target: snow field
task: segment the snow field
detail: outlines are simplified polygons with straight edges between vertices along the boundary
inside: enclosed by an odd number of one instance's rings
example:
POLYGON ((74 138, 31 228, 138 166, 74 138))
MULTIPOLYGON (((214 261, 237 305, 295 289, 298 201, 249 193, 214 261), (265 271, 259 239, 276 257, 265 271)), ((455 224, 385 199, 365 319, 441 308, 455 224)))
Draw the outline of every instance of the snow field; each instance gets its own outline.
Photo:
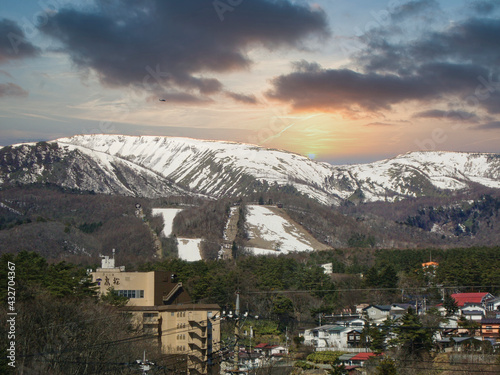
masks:
MULTIPOLYGON (((202 260, 200 250, 201 239, 177 238, 178 246, 178 254, 179 258, 188 261, 195 261, 202 260)), ((182 209, 170 208, 152 208, 152 215, 162 215, 164 222, 164 227, 162 233, 166 238, 172 234, 173 221, 175 217, 182 209)))
MULTIPOLYGON (((276 214, 268 208, 264 206, 252 205, 247 206, 248 212, 246 219, 247 221, 247 229, 251 240, 258 237, 265 241, 269 242, 274 248, 278 247, 281 253, 297 252, 302 251, 313 251, 313 246, 303 234, 298 231, 296 227, 282 217, 276 214)), ((253 253, 262 253, 262 249, 257 247, 253 248, 253 253)))

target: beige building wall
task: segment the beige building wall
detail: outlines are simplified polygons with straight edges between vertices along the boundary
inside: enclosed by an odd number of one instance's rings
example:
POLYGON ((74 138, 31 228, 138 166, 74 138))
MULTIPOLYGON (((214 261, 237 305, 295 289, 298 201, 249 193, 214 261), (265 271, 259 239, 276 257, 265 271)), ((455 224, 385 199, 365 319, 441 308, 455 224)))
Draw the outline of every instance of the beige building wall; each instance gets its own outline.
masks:
POLYGON ((130 306, 148 306, 163 305, 163 297, 168 295, 168 292, 173 288, 171 280, 171 274, 165 271, 137 272, 129 272, 121 271, 120 268, 106 269, 100 268, 91 273, 94 282, 98 282, 99 294, 106 294, 111 287, 120 294, 123 294, 130 298, 128 304, 130 306))
POLYGON ((220 321, 219 306, 214 304, 191 304, 189 295, 183 290, 182 283, 176 282, 174 274, 164 271, 138 272, 126 272, 123 267, 115 267, 114 258, 104 257, 102 267, 91 273, 93 281, 98 283, 99 294, 106 294, 110 288, 129 298, 128 304, 122 309, 132 313, 135 323, 143 329, 144 333, 155 335, 163 353, 182 356, 187 359, 187 369, 189 374, 197 374, 218 373, 219 364, 212 361, 217 359, 220 349, 220 321))
POLYGON ((207 374, 211 366, 218 369, 217 357, 220 350, 220 317, 218 305, 204 305, 189 304, 185 305, 157 306, 155 308, 141 307, 131 307, 126 309, 132 311, 138 325, 142 325, 144 333, 156 334, 163 353, 183 355, 187 357, 187 364, 190 374, 207 374))

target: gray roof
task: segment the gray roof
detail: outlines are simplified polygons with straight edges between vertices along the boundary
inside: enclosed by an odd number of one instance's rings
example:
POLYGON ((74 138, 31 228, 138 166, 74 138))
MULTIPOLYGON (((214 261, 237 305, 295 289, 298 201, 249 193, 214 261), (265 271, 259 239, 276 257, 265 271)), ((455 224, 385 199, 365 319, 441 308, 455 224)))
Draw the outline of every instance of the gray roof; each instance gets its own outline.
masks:
POLYGON ((485 314, 481 311, 474 310, 470 311, 469 311, 465 310, 467 311, 462 311, 462 314, 465 315, 483 315, 485 314))
POLYGON ((341 361, 345 361, 350 359, 356 355, 358 354, 356 353, 349 353, 347 354, 342 354, 338 359, 341 361))
POLYGON ((461 343, 468 340, 478 340, 473 337, 452 337, 450 338, 443 338, 443 339, 438 341, 438 342, 443 343, 450 343, 452 339, 456 343, 461 343))
POLYGON ((363 309, 364 310, 366 310, 372 307, 374 307, 380 310, 385 311, 390 311, 391 309, 391 305, 369 305, 369 306, 363 309))
POLYGON ((490 318, 484 318, 481 320, 481 324, 500 324, 500 319, 490 318))

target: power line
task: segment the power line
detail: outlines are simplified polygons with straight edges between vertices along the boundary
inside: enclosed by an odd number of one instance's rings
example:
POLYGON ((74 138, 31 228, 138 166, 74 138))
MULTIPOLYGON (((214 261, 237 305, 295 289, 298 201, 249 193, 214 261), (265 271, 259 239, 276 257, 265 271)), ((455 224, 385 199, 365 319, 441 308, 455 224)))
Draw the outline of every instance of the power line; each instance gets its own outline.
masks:
POLYGON ((270 294, 293 293, 307 293, 330 292, 341 292, 364 291, 390 291, 413 290, 421 290, 423 291, 431 289, 453 289, 476 288, 496 288, 500 287, 500 285, 489 285, 487 286, 438 286, 398 288, 399 287, 387 288, 349 288, 341 289, 343 288, 329 289, 321 289, 299 290, 282 290, 260 291, 247 291, 246 294, 270 294))

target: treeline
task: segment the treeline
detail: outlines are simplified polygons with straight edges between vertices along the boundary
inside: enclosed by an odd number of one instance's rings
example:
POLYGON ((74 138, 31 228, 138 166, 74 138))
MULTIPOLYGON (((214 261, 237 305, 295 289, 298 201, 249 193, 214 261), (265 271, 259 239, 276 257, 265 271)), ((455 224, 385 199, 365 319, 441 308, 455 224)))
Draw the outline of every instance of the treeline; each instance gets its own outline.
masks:
POLYGON ((488 291, 494 294, 500 292, 500 247, 438 250, 338 250, 271 256, 241 256, 235 260, 187 262, 177 259, 169 259, 159 262, 141 264, 140 270, 164 269, 175 272, 195 301, 211 302, 230 307, 234 302, 235 291, 240 290, 243 303, 257 315, 270 317, 279 294, 291 301, 291 314, 297 323, 310 321, 320 313, 339 312, 360 303, 383 304, 408 301, 418 295, 425 295, 429 304, 441 302, 442 290, 438 286, 444 286, 447 291, 488 291), (434 275, 422 268, 422 263, 428 262, 430 254, 439 265, 434 275), (320 264, 332 263, 334 275, 326 275, 320 264))
MULTIPOLYGON (((21 252, 17 254, 3 254, 0 258, 0 278, 7 281, 0 285, 0 293, 4 302, 0 307, 0 314, 15 321, 14 325, 0 324, 0 336, 6 339, 1 341, 0 347, 3 353, 7 353, 12 341, 15 349, 15 368, 8 364, 13 360, 5 354, 0 358, 0 374, 52 374, 56 375, 100 373, 113 374, 134 374, 140 371, 135 361, 142 358, 143 351, 147 349, 148 357, 160 365, 166 358, 159 353, 157 344, 150 338, 137 331, 131 323, 130 317, 119 312, 114 306, 98 301, 94 286, 86 274, 85 269, 65 262, 50 264, 36 252, 21 252), (7 316, 8 312, 17 314, 7 316)), ((157 373, 169 373, 166 369, 157 373)))
POLYGON ((72 191, 51 185, 36 185, 4 188, 0 194, 0 252, 36 251, 47 258, 58 260, 63 259, 77 263, 85 262, 90 263, 91 257, 103 253, 110 253, 113 248, 119 249, 122 263, 132 264, 139 258, 148 259, 156 255, 155 237, 148 226, 135 214, 136 204, 141 204, 146 220, 151 223, 150 227, 155 233, 159 233, 164 225, 162 219, 151 215, 151 201, 147 199, 121 196, 112 196, 72 191))

